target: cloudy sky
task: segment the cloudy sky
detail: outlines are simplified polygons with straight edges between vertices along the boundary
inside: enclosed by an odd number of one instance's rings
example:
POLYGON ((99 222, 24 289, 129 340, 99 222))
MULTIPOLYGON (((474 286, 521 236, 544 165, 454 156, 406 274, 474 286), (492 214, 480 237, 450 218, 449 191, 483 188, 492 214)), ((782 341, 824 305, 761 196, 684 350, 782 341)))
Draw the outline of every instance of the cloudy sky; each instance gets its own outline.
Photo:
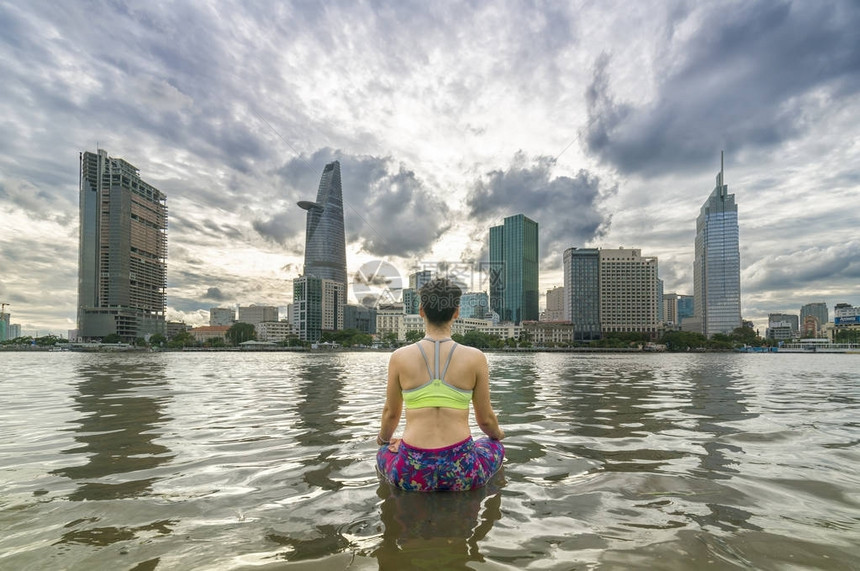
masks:
POLYGON ((295 202, 314 198, 324 164, 337 158, 342 163, 349 272, 375 260, 387 260, 404 275, 428 261, 471 262, 486 257, 488 229, 510 214, 523 213, 540 223, 542 290, 561 284, 562 251, 571 246, 640 248, 644 255, 657 256, 666 292, 691 293, 695 218, 711 190, 725 149, 726 181, 739 204, 743 316, 764 327, 768 311, 799 312, 800 305, 814 301, 860 303, 860 5, 852 1, 784 1, 364 2, 70 2, 0 1, 0 299, 27 333, 73 330, 77 292, 78 154, 100 148, 139 167, 143 178, 166 193, 169 207, 168 317, 202 325, 210 307, 253 303, 286 306, 303 262, 304 213, 295 202))

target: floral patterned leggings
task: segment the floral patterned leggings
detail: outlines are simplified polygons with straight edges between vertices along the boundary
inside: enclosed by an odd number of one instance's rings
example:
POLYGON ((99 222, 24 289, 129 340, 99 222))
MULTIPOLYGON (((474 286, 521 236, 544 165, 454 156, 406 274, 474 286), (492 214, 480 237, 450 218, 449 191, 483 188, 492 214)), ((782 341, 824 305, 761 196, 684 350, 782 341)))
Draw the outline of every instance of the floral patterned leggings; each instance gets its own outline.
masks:
POLYGON ((392 484, 405 490, 416 491, 461 491, 482 487, 501 467, 504 456, 504 446, 498 441, 483 437, 475 441, 470 437, 461 442, 441 449, 425 449, 413 447, 401 441, 398 452, 391 452, 387 445, 380 447, 377 453, 377 467, 384 477, 392 484))

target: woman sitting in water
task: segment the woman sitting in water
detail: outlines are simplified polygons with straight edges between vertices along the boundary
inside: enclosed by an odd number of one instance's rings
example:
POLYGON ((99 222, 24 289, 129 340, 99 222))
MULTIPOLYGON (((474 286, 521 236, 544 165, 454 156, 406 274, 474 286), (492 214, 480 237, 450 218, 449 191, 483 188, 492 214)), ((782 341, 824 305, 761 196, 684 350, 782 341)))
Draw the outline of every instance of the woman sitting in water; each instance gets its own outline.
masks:
POLYGON ((426 491, 447 490, 467 490, 483 486, 500 467, 504 456, 504 446, 498 441, 505 437, 490 402, 488 363, 481 350, 457 344, 450 339, 452 323, 459 316, 460 288, 446 279, 436 279, 421 287, 419 313, 425 321, 425 337, 417 343, 400 348, 392 354, 389 364, 386 398, 377 443, 380 447, 377 454, 377 467, 391 484, 406 490, 426 491), (468 421, 470 401, 474 407, 476 421, 481 429, 489 438, 472 439, 468 421), (401 439, 391 439, 398 424, 404 402, 406 406, 406 425, 401 439))

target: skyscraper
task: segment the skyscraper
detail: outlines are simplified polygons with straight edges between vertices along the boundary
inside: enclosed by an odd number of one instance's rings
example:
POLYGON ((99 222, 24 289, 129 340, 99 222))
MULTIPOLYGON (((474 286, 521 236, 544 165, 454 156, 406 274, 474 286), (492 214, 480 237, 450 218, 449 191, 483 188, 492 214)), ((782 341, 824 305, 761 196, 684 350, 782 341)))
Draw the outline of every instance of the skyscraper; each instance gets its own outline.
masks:
POLYGON ((577 248, 573 247, 565 250, 563 254, 564 288, 565 293, 564 306, 564 313, 565 319, 571 321, 573 325, 573 338, 577 341, 587 341, 599 339, 601 335, 600 314, 599 250, 590 248, 577 248))
POLYGON ((649 334, 652 338, 656 336, 659 318, 657 310, 658 288, 658 263, 656 257, 643 257, 639 249, 601 249, 599 253, 600 315, 601 330, 603 334, 617 332, 635 332, 649 334))
POLYGON ((489 240, 491 277, 490 282, 490 299, 491 309, 499 315, 500 320, 517 323, 539 319, 538 223, 521 214, 505 218, 502 225, 490 228, 489 240))
POLYGON ((317 278, 336 281, 342 285, 343 305, 346 301, 347 281, 344 220, 340 165, 337 160, 324 166, 319 186, 316 202, 301 201, 297 204, 307 211, 306 220, 306 234, 304 268, 303 276, 312 276, 317 278))
POLYGON ((320 340, 323 331, 343 329, 344 319, 344 304, 340 301, 346 297, 342 295, 342 283, 333 280, 323 279, 312 276, 307 275, 293 279, 293 318, 292 322, 297 331, 301 340, 315 342, 320 340))
POLYGON ((829 321, 829 312, 826 303, 822 302, 815 302, 803 305, 800 311, 800 321, 804 334, 809 334, 809 336, 816 336, 829 321), (808 317, 813 317, 815 321, 810 321, 808 317))
POLYGON ((728 193, 728 187, 724 182, 723 156, 721 152, 721 169, 716 178, 716 186, 701 208, 696 224, 694 274, 695 318, 701 322, 702 332, 709 337, 717 333, 727 334, 742 326, 740 303, 740 269, 738 211, 734 195, 728 193))
POLYGON ((85 152, 80 155, 80 203, 78 310, 78 336, 83 339, 102 338, 113 333, 128 343, 152 333, 165 333, 164 316, 166 305, 167 208, 165 194, 141 179, 138 169, 124 160, 109 157, 106 151, 98 149, 97 153, 85 152))

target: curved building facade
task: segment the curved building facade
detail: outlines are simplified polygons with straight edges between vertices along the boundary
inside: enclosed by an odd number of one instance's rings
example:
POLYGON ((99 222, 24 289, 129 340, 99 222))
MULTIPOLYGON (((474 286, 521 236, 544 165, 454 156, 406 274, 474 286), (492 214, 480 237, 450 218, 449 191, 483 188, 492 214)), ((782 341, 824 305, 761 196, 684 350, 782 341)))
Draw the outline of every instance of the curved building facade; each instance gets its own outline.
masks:
POLYGON ((324 166, 317 195, 316 202, 302 201, 297 204, 307 211, 304 268, 304 275, 335 281, 343 285, 342 291, 345 300, 347 285, 344 220, 340 165, 337 160, 324 166))

